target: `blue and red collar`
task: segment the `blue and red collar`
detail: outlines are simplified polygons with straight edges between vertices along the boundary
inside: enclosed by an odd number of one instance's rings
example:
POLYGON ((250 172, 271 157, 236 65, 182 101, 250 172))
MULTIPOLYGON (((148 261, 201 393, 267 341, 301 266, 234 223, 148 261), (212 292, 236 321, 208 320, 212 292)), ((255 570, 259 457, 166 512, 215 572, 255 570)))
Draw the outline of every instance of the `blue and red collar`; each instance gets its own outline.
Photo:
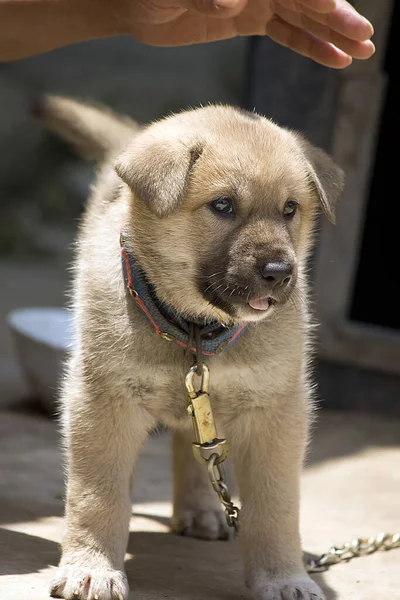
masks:
MULTIPOLYGON (((126 246, 124 237, 121 233, 121 254, 123 273, 126 286, 137 305, 145 315, 153 327, 157 335, 166 340, 174 342, 182 348, 196 355, 197 351, 190 333, 190 323, 163 305, 161 311, 161 305, 155 294, 153 286, 147 282, 144 273, 137 264, 132 254, 126 246)), ((205 325, 199 325, 202 350, 203 358, 215 356, 238 340, 245 331, 249 323, 244 323, 227 328, 220 323, 216 321, 205 325)))

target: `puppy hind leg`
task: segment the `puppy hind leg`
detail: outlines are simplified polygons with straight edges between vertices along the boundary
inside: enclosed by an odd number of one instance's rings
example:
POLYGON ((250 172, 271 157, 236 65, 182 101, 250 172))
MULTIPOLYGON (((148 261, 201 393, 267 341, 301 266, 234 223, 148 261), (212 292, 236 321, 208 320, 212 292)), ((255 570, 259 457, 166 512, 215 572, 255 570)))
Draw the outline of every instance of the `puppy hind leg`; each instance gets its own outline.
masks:
POLYGON ((196 461, 193 456, 192 447, 193 436, 192 429, 177 429, 173 435, 173 465, 174 487, 174 501, 172 527, 174 532, 179 534, 206 540, 229 539, 230 532, 220 503, 212 487, 208 477, 207 468, 196 461))

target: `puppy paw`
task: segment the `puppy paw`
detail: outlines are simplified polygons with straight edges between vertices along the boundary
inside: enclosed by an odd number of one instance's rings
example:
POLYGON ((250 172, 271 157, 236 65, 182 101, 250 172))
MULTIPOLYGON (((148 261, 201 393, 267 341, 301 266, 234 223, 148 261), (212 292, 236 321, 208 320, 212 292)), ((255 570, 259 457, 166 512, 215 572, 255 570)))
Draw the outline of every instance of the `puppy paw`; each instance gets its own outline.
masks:
POLYGON ((80 568, 75 566, 65 566, 59 568, 51 584, 50 591, 50 595, 54 598, 62 598, 66 600, 127 600, 129 593, 129 589, 125 575, 122 571, 93 569, 94 570, 80 568))
POLYGON ((283 580, 267 581, 263 582, 259 581, 253 586, 251 586, 253 600, 325 600, 325 596, 320 588, 312 579, 305 575, 301 575, 289 579, 283 580))
POLYGON ((180 512, 174 516, 172 528, 175 533, 182 535, 205 540, 227 540, 230 536, 230 529, 226 521, 225 514, 220 510, 201 510, 187 509, 180 512))

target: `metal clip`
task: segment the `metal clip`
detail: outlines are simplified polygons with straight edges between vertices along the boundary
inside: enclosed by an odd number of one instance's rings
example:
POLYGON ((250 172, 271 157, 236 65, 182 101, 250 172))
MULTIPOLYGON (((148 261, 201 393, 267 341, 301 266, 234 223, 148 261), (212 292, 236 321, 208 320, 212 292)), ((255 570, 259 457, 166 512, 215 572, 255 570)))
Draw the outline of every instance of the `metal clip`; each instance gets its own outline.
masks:
POLYGON ((209 388, 210 375, 210 371, 207 365, 203 363, 203 372, 201 378, 201 384, 200 391, 196 392, 193 381, 194 375, 197 374, 197 365, 193 365, 188 372, 185 379, 185 382, 188 393, 191 400, 195 399, 200 393, 208 394, 209 388))
POLYGON ((203 372, 201 378, 201 385, 200 390, 196 392, 193 381, 193 377, 197 370, 197 365, 192 366, 186 377, 186 387, 189 395, 190 403, 188 407, 188 411, 192 418, 195 436, 195 441, 193 444, 193 452, 197 461, 201 463, 207 463, 208 457, 210 452, 217 453, 219 458, 217 462, 223 462, 228 457, 228 450, 226 440, 218 438, 212 411, 210 399, 208 392, 209 388, 210 372, 208 366, 203 363, 203 372))
POLYGON ((209 395, 205 393, 200 393, 196 398, 192 399, 188 409, 189 414, 192 416, 196 442, 200 444, 208 444, 217 438, 217 434, 213 417, 210 399, 209 395))

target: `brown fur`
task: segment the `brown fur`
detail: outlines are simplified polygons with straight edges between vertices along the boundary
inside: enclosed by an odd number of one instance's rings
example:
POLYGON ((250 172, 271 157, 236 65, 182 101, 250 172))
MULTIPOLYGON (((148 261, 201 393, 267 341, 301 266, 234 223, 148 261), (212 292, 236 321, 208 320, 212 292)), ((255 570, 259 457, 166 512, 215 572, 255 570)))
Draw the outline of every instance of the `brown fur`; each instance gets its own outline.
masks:
MULTIPOLYGON (((128 590, 123 568, 130 513, 129 489, 140 448, 159 419, 174 430, 174 529, 181 533, 211 539, 228 535, 220 508, 202 467, 191 458, 191 436, 184 377, 190 362, 179 347, 156 336, 125 290, 119 256, 119 229, 126 229, 129 246, 162 300, 187 318, 217 319, 225 323, 250 320, 248 330, 233 347, 210 360, 212 402, 219 427, 228 438, 242 504, 239 536, 248 584, 254 599, 264 600, 324 598, 322 593, 304 571, 299 533, 299 481, 312 411, 308 373, 310 327, 307 304, 306 259, 311 246, 314 217, 320 205, 331 218, 343 184, 342 173, 323 152, 311 147, 305 140, 259 116, 219 105, 178 114, 138 131, 128 123, 122 137, 131 141, 120 155, 116 135, 109 131, 111 115, 104 122, 101 111, 88 128, 78 103, 55 99, 48 101, 41 118, 72 142, 77 128, 65 116, 65 108, 79 120, 78 147, 106 158, 88 206, 79 236, 74 295, 77 342, 64 385, 62 397, 68 469, 67 528, 60 567, 52 586, 52 593, 66 599, 113 600, 127 598, 128 590), (257 265, 283 259, 293 267, 292 277, 285 289, 274 288, 260 277, 257 265), (211 211, 209 203, 217 196, 231 196, 236 204, 236 218, 222 218, 211 211), (266 312, 251 309, 247 301, 272 294, 275 305, 266 312), (282 216, 286 200, 293 198, 300 204, 292 220, 282 216), (108 134, 111 146, 104 151, 108 134)), ((116 131, 120 131, 121 119, 116 119, 116 131)))

